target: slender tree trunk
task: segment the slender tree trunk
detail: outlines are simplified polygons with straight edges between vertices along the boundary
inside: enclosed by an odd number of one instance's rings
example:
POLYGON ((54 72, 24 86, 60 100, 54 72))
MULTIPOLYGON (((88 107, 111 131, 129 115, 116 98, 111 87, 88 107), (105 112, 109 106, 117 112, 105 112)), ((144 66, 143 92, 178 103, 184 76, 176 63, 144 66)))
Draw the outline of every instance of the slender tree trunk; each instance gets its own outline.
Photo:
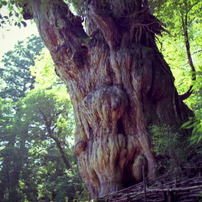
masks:
POLYGON ((142 180, 142 166, 144 165, 147 177, 151 178, 155 176, 156 161, 151 146, 151 139, 148 132, 149 126, 153 124, 160 125, 166 124, 176 130, 180 128, 182 122, 186 121, 190 112, 180 99, 174 85, 174 79, 169 67, 156 47, 155 34, 160 34, 162 27, 160 22, 153 16, 149 12, 147 1, 139 0, 130 1, 126 0, 120 1, 107 0, 103 1, 95 0, 89 1, 85 24, 87 29, 84 31, 79 17, 73 16, 68 7, 62 0, 50 1, 43 6, 39 0, 30 1, 28 8, 33 12, 28 14, 24 13, 26 18, 33 16, 37 24, 41 37, 48 48, 56 65, 57 74, 64 80, 70 93, 71 99, 74 109, 76 124, 74 153, 78 158, 81 176, 93 197, 99 197, 138 182, 142 180))
MULTIPOLYGON (((186 13, 184 17, 182 12, 181 11, 182 24, 184 35, 185 42, 187 55, 188 61, 191 68, 192 74, 192 81, 195 81, 196 79, 195 69, 192 58, 190 49, 190 45, 188 31, 188 12, 186 7, 186 13)), ((193 92, 193 85, 191 85, 187 92, 182 95, 180 95, 180 98, 183 100, 187 99, 193 92)), ((186 6, 187 8, 187 3, 186 6)))
POLYGON ((51 134, 51 136, 49 133, 49 135, 55 142, 58 149, 60 153, 65 166, 68 171, 69 169, 72 170, 71 164, 70 164, 64 151, 60 142, 58 138, 54 137, 55 136, 51 134))

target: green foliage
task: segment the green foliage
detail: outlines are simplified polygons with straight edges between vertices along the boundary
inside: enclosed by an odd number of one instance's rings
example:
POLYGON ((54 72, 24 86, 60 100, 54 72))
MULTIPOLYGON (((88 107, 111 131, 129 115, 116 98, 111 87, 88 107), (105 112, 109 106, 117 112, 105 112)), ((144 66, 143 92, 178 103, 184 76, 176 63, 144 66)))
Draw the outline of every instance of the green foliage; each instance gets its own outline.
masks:
POLYGON ((49 87, 60 84, 64 83, 56 76, 56 75, 54 67, 54 63, 48 50, 47 49, 43 49, 43 50, 38 57, 36 55, 35 64, 34 66, 30 66, 31 73, 35 78, 36 83, 35 84, 35 88, 51 88, 49 87))
POLYGON ((25 0, 0 0, 0 13, 4 13, 4 15, 0 14, 0 27, 3 28, 7 25, 9 24, 10 25, 19 26, 17 27, 21 28, 22 24, 25 28, 27 25, 25 21, 23 21, 22 11, 22 8, 18 7, 15 6, 20 4, 18 3, 21 3, 25 0))
POLYGON ((64 1, 72 6, 69 7, 73 9, 70 10, 73 10, 74 14, 76 11, 76 14, 81 15, 79 16, 85 17, 87 13, 88 7, 88 2, 90 1, 86 0, 81 0, 83 1, 77 0, 66 0, 64 1))
POLYGON ((164 173, 168 171, 172 173, 173 175, 177 175, 182 174, 182 168, 188 163, 188 159, 189 159, 191 155, 190 150, 189 141, 187 137, 183 136, 179 133, 178 132, 174 132, 167 126, 161 126, 161 127, 153 125, 150 129, 151 129, 152 139, 152 143, 154 147, 154 152, 156 153, 158 161, 158 167, 160 174, 164 173))
POLYGON ((0 96, 3 98, 9 98, 15 101, 17 101, 20 97, 24 97, 26 91, 33 89, 34 79, 30 72, 30 66, 34 66, 34 58, 39 54, 41 50, 44 46, 40 38, 33 35, 30 37, 25 41, 20 41, 15 45, 14 50, 5 53, 1 62, 2 62, 0 69, 0 75, 1 77, 0 82, 3 87, 5 88, 1 89, 0 96))
POLYGON ((182 126, 182 128, 184 128, 188 129, 193 128, 192 133, 191 142, 193 143, 197 142, 197 143, 201 142, 202 144, 202 67, 201 70, 196 72, 197 77, 197 81, 194 82, 193 89, 193 94, 189 99, 188 104, 191 109, 195 112, 195 117, 190 119, 189 121, 184 123, 182 126))
POLYGON ((199 71, 199 66, 201 63, 200 53, 202 44, 202 41, 200 36, 202 25, 201 27, 200 15, 199 11, 201 7, 201 1, 197 0, 179 0, 181 1, 173 0, 168 0, 170 1, 165 1, 161 3, 159 7, 155 13, 158 18, 166 25, 166 29, 172 34, 164 34, 162 38, 159 39, 160 41, 159 47, 161 50, 166 60, 171 68, 174 75, 176 79, 175 84, 179 93, 183 93, 186 92, 191 84, 191 75, 192 77, 191 69, 188 62, 186 49, 185 44, 185 40, 182 21, 185 22, 185 15, 187 15, 187 28, 192 57, 193 59, 196 70, 199 71))
POLYGON ((11 51, 5 55, 3 60, 4 66, 2 69, 3 80, 6 84, 6 88, 1 90, 1 95, 6 98, 0 100, 0 118, 1 116, 0 137, 1 142, 0 149, 0 201, 37 201, 43 199, 49 201, 72 201, 77 198, 81 198, 85 197, 85 193, 82 181, 79 175, 75 157, 72 155, 70 147, 73 143, 74 121, 73 112, 68 93, 64 84, 58 78, 55 74, 54 66, 51 58, 47 51, 42 51, 41 56, 35 57, 41 51, 37 44, 38 40, 34 38, 27 41, 26 46, 21 41, 15 47, 16 51, 11 51), (26 88, 18 89, 17 81, 22 82, 26 88), (17 90, 21 92, 16 95, 16 91, 6 90, 9 87, 17 90), (31 73, 28 71, 31 67, 31 73))
POLYGON ((30 133, 36 137, 38 136, 43 139, 51 135, 50 132, 58 135, 65 140, 68 136, 72 136, 74 128, 74 122, 72 108, 70 102, 69 97, 64 86, 59 86, 59 87, 47 90, 43 89, 35 89, 31 91, 27 95, 24 101, 25 102, 24 109, 25 113, 24 118, 27 121, 32 123, 32 126, 30 128, 30 133), (39 127, 43 125, 45 127, 39 127))
POLYGON ((199 11, 202 5, 202 2, 198 0, 171 0, 167 1, 159 1, 158 5, 155 9, 155 14, 162 22, 166 24, 167 30, 171 33, 170 35, 166 34, 160 39, 159 47, 161 50, 166 60, 171 68, 175 78, 175 84, 179 93, 182 94, 186 92, 192 84, 193 86, 193 94, 185 101, 188 106, 192 109, 195 114, 195 117, 190 119, 187 123, 184 123, 182 127, 189 129, 193 128, 191 140, 192 143, 201 141, 202 137, 202 125, 201 121, 202 97, 202 79, 201 58, 200 56, 202 44, 201 35, 201 16, 199 11), (191 55, 196 71, 195 73, 192 72, 189 63, 187 55, 186 46, 186 40, 190 41, 189 42, 191 55), (197 76, 195 81, 191 80, 193 74, 197 76), (184 32, 185 28, 188 34, 188 38, 185 37, 184 32))

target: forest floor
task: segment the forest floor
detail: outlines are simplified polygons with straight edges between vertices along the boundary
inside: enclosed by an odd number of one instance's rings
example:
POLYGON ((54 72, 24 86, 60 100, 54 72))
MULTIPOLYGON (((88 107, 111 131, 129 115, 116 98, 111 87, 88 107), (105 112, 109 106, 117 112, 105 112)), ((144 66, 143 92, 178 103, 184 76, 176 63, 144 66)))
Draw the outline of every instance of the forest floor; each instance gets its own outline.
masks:
POLYGON ((174 177, 169 173, 154 179, 148 180, 142 180, 144 181, 133 186, 127 188, 107 195, 102 198, 101 201, 113 201, 122 202, 135 201, 140 202, 138 201, 155 202, 166 202, 164 201, 173 202, 197 202, 202 201, 202 161, 197 163, 192 167, 186 167, 187 176, 183 177, 174 177))

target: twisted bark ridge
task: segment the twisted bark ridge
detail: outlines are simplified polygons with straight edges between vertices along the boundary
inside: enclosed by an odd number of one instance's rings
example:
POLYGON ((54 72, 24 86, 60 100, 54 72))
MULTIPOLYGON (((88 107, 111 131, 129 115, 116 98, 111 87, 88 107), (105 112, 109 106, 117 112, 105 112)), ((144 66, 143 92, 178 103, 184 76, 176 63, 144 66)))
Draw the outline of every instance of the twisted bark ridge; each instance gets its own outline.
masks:
POLYGON ((85 19, 85 31, 83 27, 81 18, 72 14, 69 9, 67 4, 61 0, 48 0, 43 3, 39 0, 32 0, 26 6, 30 11, 35 21, 42 39, 49 50, 56 65, 57 74, 64 80, 70 93, 76 121, 75 142, 73 153, 77 156, 81 175, 92 197, 99 197, 138 182, 142 180, 141 168, 144 164, 146 176, 150 178, 154 177, 156 164, 154 155, 151 146, 151 139, 148 133, 148 128, 151 124, 160 125, 166 124, 178 129, 182 122, 186 120, 189 111, 180 99, 174 86, 174 79, 169 67, 156 47, 155 35, 160 34, 163 29, 161 24, 155 17, 150 14, 147 1, 141 0, 94 0, 88 1, 85 19))

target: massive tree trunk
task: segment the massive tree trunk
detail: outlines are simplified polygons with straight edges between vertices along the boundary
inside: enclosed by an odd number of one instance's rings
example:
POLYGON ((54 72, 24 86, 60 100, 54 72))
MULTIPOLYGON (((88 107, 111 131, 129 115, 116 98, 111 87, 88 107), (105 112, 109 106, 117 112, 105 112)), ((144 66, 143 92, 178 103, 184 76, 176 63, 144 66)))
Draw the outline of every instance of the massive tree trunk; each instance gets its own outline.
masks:
POLYGON ((189 111, 179 97, 174 84, 174 79, 169 67, 157 47, 155 41, 155 35, 160 34, 163 29, 160 22, 150 13, 147 1, 143 0, 135 0, 131 1, 125 0, 99 0, 83 1, 86 7, 85 32, 80 17, 75 17, 70 11, 67 4, 60 0, 55 1, 50 0, 42 4, 40 0, 33 0, 25 7, 24 17, 29 18, 33 16, 37 24, 41 37, 51 54, 56 66, 56 72, 65 82, 69 91, 74 109, 76 124, 74 154, 77 156, 81 175, 88 189, 93 197, 99 197, 138 182, 142 180, 141 168, 144 164, 146 176, 150 178, 155 176, 156 161, 151 146, 151 138, 148 133, 150 125, 161 125, 166 124, 175 130, 179 129, 182 123, 187 119, 189 111), (30 13, 26 12, 30 9, 30 13))

